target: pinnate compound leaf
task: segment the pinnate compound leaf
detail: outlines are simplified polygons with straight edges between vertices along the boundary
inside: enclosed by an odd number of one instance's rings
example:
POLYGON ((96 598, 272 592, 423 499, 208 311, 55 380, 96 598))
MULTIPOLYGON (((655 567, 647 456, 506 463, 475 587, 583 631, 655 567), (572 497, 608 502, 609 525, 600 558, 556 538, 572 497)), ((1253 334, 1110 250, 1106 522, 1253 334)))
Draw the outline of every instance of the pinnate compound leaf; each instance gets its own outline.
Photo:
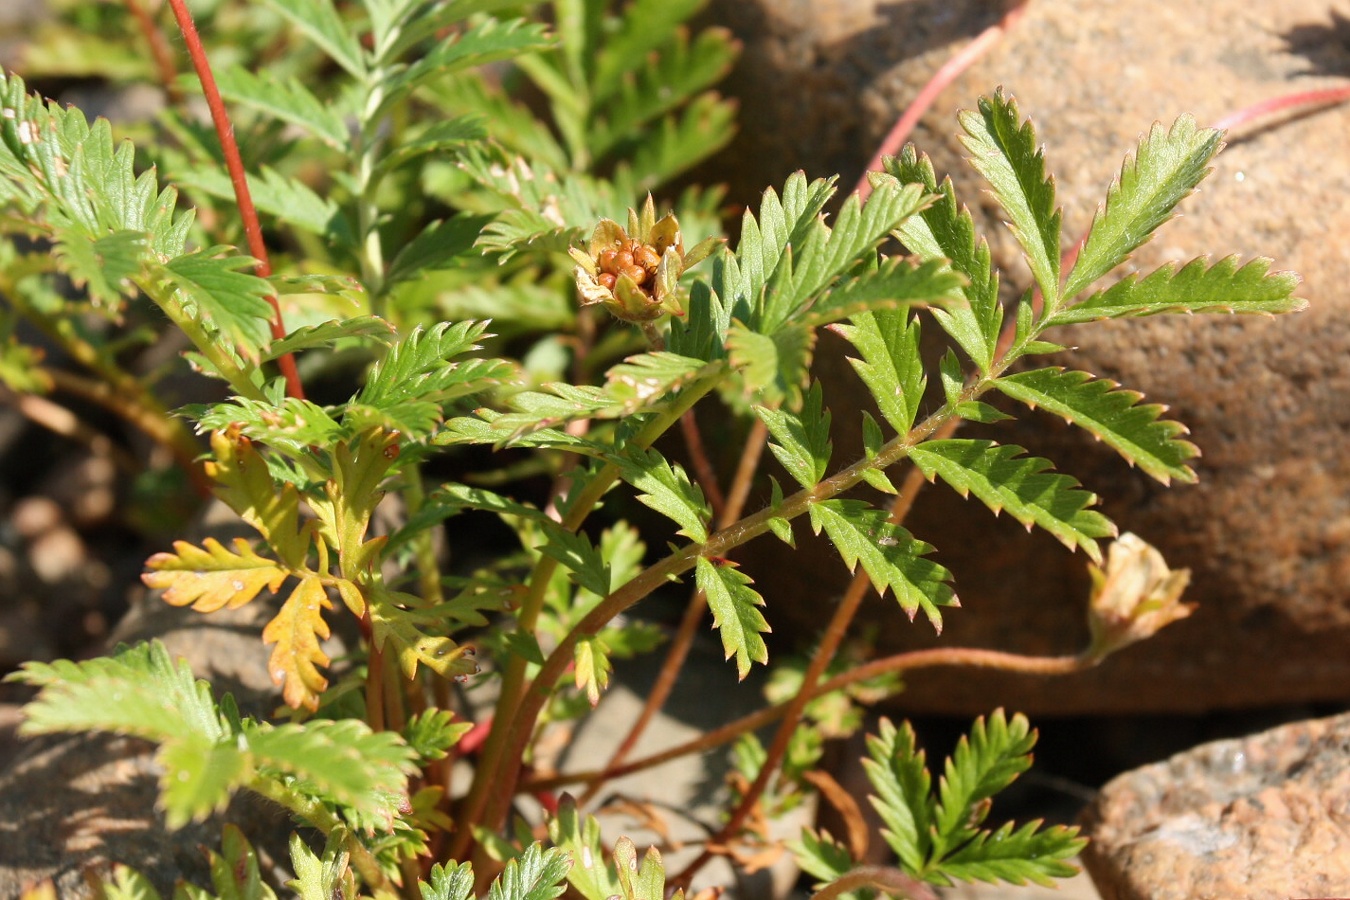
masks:
POLYGON ((1021 524, 1043 528, 1071 549, 1081 547, 1094 562, 1100 562, 1101 557, 1097 539, 1116 535, 1115 526, 1101 514, 1088 508, 1096 502, 1095 495, 1079 488, 1077 480, 1069 476, 1046 471, 1052 467, 1047 459, 1021 456, 1023 448, 984 440, 952 439, 926 442, 910 450, 910 457, 930 481, 939 476, 963 497, 973 493, 996 514, 1005 509, 1021 524))
POLYGON ((1141 404, 1142 394, 1119 388, 1118 384, 1108 379, 1095 379, 1088 373, 1055 367, 1022 372, 996 380, 995 386, 1005 394, 1034 408, 1039 407, 1083 428, 1115 449, 1127 460, 1164 484, 1174 478, 1191 484, 1197 477, 1186 461, 1200 455, 1195 445, 1179 437, 1188 431, 1181 423, 1159 418, 1166 408, 1156 404, 1141 404))
POLYGON ((330 661, 319 644, 330 636, 330 629, 323 617, 323 611, 333 609, 319 576, 309 575, 302 579, 275 616, 267 623, 262 636, 265 644, 275 644, 269 659, 269 672, 274 683, 281 687, 286 704, 293 708, 317 709, 320 696, 329 682, 319 671, 319 667, 326 667, 330 661))
POLYGON ((258 555, 243 538, 234 538, 232 551, 213 538, 206 538, 200 548, 182 540, 174 542, 174 553, 156 553, 145 562, 149 571, 142 575, 143 582, 150 588, 164 591, 163 599, 174 606, 189 606, 200 612, 239 608, 254 599, 264 588, 275 593, 290 574, 290 569, 271 559, 258 555))
POLYGON ((1175 263, 1166 264, 1141 279, 1133 274, 1077 304, 1060 309, 1046 320, 1048 325, 1070 324, 1099 319, 1172 313, 1198 313, 1203 312, 1273 314, 1297 311, 1307 308, 1307 301, 1292 295, 1300 279, 1292 272, 1270 272, 1271 260, 1258 257, 1240 266, 1237 256, 1229 256, 1209 266, 1207 257, 1196 258, 1179 269, 1175 263))
POLYGON ((1176 205, 1191 193, 1209 172, 1209 164, 1222 147, 1222 131, 1198 127, 1193 117, 1186 115, 1177 119, 1169 130, 1156 122, 1134 152, 1125 159, 1119 174, 1108 191, 1105 205, 1095 216, 1087 238, 1067 279, 1064 296, 1072 298, 1126 259, 1172 216, 1176 205))
POLYGON ((668 461, 656 450, 628 447, 622 455, 614 456, 611 461, 618 466, 622 480, 639 490, 638 500, 681 526, 679 533, 698 543, 706 542, 711 514, 702 490, 690 481, 683 468, 668 461))
POLYGON ((765 604, 763 598, 750 586, 751 579, 725 560, 714 561, 700 556, 696 563, 696 578, 698 589, 704 592, 714 617, 714 625, 719 629, 726 658, 735 656, 739 677, 743 680, 750 671, 752 662, 766 663, 768 658, 767 648, 760 634, 771 631, 759 608, 765 604))
POLYGON ((213 742, 227 735, 207 682, 195 679, 186 660, 173 660, 163 644, 157 641, 119 649, 113 656, 74 662, 62 660, 52 663, 27 662, 6 678, 41 688, 36 698, 24 707, 24 721, 19 730, 26 735, 94 730, 133 735, 159 741, 168 741, 190 735, 213 742))
POLYGON ((963 140, 973 166, 989 183, 993 193, 1007 215, 1014 235, 1023 249, 1034 277, 1050 310, 1057 308, 1060 299, 1061 213, 1055 206, 1054 180, 1046 175, 1043 154, 1030 121, 1021 121, 1016 101, 999 91, 993 97, 980 98, 977 111, 965 111, 959 118, 966 135, 963 140))
POLYGON ((434 864, 429 874, 430 882, 419 882, 419 888, 422 900, 470 900, 474 895, 474 879, 471 865, 468 861, 460 863, 434 864))
POLYGON ((538 842, 529 845, 521 856, 507 862, 503 872, 491 885, 488 896, 489 900, 553 900, 565 891, 567 874, 571 864, 563 852, 555 848, 544 849, 538 842))
POLYGON ((726 331, 726 349, 731 366, 739 372, 746 389, 755 405, 774 407, 784 404, 795 407, 801 403, 801 388, 808 380, 816 337, 814 330, 798 323, 781 327, 771 335, 756 332, 734 320, 726 331))
POLYGON ((883 597, 889 588, 911 620, 920 608, 939 633, 942 627, 940 606, 960 606, 950 585, 951 573, 943 567, 922 557, 933 550, 932 546, 916 539, 905 529, 891 522, 885 512, 871 507, 863 501, 834 499, 813 504, 809 511, 812 527, 818 535, 823 529, 851 572, 861 563, 873 585, 883 597))
POLYGON ((856 314, 849 325, 837 325, 834 329, 860 352, 861 359, 849 357, 849 361, 874 398, 882 415, 898 435, 907 434, 912 427, 926 386, 926 379, 919 351, 919 322, 903 309, 856 314))
POLYGON ((965 306, 953 306, 933 311, 935 318, 984 373, 991 367, 1003 318, 999 297, 999 281, 987 243, 977 237, 974 222, 969 210, 958 205, 950 178, 945 178, 939 187, 930 159, 908 145, 899 156, 884 159, 884 170, 905 183, 917 184, 938 197, 935 202, 900 224, 896 232, 908 250, 926 261, 949 260, 952 268, 968 280, 962 291, 967 301, 965 306))
POLYGON ((245 722, 244 736, 260 772, 292 777, 297 787, 317 797, 325 798, 346 808, 354 828, 376 827, 387 829, 399 812, 400 803, 406 800, 407 778, 416 772, 416 753, 394 732, 373 732, 364 722, 354 719, 331 720, 312 719, 302 724, 269 725, 245 722))
POLYGON ((604 597, 610 592, 611 574, 605 558, 584 534, 570 532, 560 527, 549 527, 547 517, 538 520, 545 530, 545 542, 538 548, 542 554, 555 560, 567 569, 571 580, 579 586, 598 596, 604 597))
POLYGON ((877 736, 867 736, 868 759, 862 761, 867 776, 877 794, 869 798, 885 825, 881 835, 896 854, 906 872, 916 876, 924 872, 932 846, 932 828, 936 804, 930 793, 931 777, 925 763, 925 753, 918 748, 912 727, 906 721, 897 729, 889 719, 882 718, 877 736))
POLYGON ((784 409, 772 409, 756 406, 755 411, 768 429, 774 441, 769 449, 794 479, 805 488, 814 488, 824 476, 829 464, 832 448, 830 437, 830 413, 822 410, 823 398, 821 385, 817 381, 806 395, 800 413, 784 409))

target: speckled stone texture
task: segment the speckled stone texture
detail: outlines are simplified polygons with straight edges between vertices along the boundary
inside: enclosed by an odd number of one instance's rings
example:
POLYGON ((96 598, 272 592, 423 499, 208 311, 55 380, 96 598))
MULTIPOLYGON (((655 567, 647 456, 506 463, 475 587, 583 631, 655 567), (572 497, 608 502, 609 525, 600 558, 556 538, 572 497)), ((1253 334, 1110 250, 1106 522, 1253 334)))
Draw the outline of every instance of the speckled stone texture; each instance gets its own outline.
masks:
MULTIPOLYGON (((1191 567, 1196 615, 1085 674, 1054 680, 967 671, 914 673, 904 698, 907 709, 970 715, 1003 704, 1033 713, 1174 712, 1350 697, 1350 364, 1350 107, 1339 106, 1235 131, 1212 176, 1132 264, 1140 270, 1206 253, 1264 255, 1304 275, 1308 312, 1283 318, 1159 317, 1084 326, 1050 335, 1077 349, 1046 360, 1112 378, 1169 406, 1202 450, 1198 485, 1166 489, 1125 465, 1111 451, 1048 416, 961 432, 1028 447, 1101 494, 1105 514, 1158 547, 1174 567, 1191 567)), ((1084 232, 1127 150, 1156 122, 1190 112, 1205 124, 1262 99, 1342 83, 1350 70, 1350 26, 1317 0, 1139 0, 1124 5, 1035 0, 1012 31, 940 97, 913 137, 975 213, 1015 296, 1029 281, 1007 228, 962 157, 955 114, 1001 84, 1036 122, 1064 208, 1064 247, 1084 232)), ((743 103, 745 136, 726 163, 740 201, 799 167, 850 186, 902 108, 943 60, 1002 15, 999 5, 981 2, 728 3, 715 4, 715 16, 737 28, 748 49, 731 85, 743 103)), ((1055 654, 1076 652, 1085 642, 1086 560, 938 486, 924 491, 908 523, 954 573, 964 608, 950 611, 940 642, 1055 654)), ((847 578, 832 549, 804 540, 788 567, 770 545, 746 563, 767 596, 769 621, 815 629, 847 578)), ((891 605, 877 603, 867 615, 881 627, 884 652, 939 644, 927 625, 908 626, 891 605)), ((823 382, 854 385, 840 341, 825 336, 818 357, 823 382)), ((837 424, 847 429, 870 402, 858 386, 827 397, 837 424)), ((858 448, 847 436, 835 442, 837 460, 858 448)))
POLYGON ((1350 714, 1280 727, 1251 737, 1206 744, 1162 762, 1124 774, 1107 784, 1084 820, 1092 841, 1083 858, 1105 900, 1195 900, 1199 898, 1240 898, 1250 900, 1350 896, 1350 714))

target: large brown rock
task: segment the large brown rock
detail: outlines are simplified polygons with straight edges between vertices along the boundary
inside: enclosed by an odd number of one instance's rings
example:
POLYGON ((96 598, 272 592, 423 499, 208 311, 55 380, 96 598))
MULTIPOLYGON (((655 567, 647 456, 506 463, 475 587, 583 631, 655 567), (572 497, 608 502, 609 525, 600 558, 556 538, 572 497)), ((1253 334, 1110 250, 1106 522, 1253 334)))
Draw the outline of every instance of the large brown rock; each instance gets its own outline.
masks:
POLYGON ((1246 738, 1213 742, 1121 776, 1108 783, 1085 815, 1086 833, 1092 838, 1083 858, 1104 900, 1189 900, 1200 897, 1282 900, 1292 897, 1343 897, 1350 893, 1350 714, 1333 718, 1295 723, 1246 738))
MULTIPOLYGON (((1048 361, 1110 377, 1169 406, 1202 450, 1198 485, 1164 489, 1076 430, 1040 414, 1021 424, 963 431, 1018 444, 1049 458, 1102 496, 1104 513, 1161 549, 1173 567, 1190 567, 1196 615, 1085 674, 1051 680, 970 671, 914 673, 904 700, 909 709, 968 714, 1004 704, 1031 712, 1178 711, 1350 697, 1350 456, 1343 448, 1350 425, 1350 203, 1350 111, 1341 106, 1238 129, 1200 193, 1135 258, 1138 270, 1207 253, 1272 256, 1277 267, 1302 272, 1309 311, 1284 318, 1164 317, 1087 325, 1051 336, 1078 348, 1048 361)), ((1126 152, 1153 123, 1189 112, 1206 124, 1258 100, 1335 84, 1350 70, 1345 24, 1315 0, 1214 0, 1185 4, 1156 0, 1104 5, 1035 0, 1005 38, 942 95, 913 136, 972 208, 1015 295, 1029 279, 999 214, 968 167, 957 139, 956 113, 1002 84, 1036 122, 1065 209, 1064 247, 1084 232, 1126 152)), ((1001 14, 985 2, 780 4, 765 0, 754 4, 724 3, 717 9, 747 43, 746 59, 733 84, 745 107, 744 166, 729 165, 738 188, 777 182, 794 167, 816 176, 840 170, 849 186, 899 112, 942 61, 1001 14)), ((1086 560, 938 487, 926 489, 908 523, 954 572, 964 609, 950 611, 940 642, 922 623, 908 628, 891 608, 874 607, 885 651, 932 645, 979 645, 1033 653, 1073 653, 1085 643, 1086 560)), ((769 598, 769 620, 815 626, 846 580, 829 547, 804 544, 785 579, 781 562, 750 567, 769 598)), ((853 384, 838 342, 826 337, 820 350, 825 382, 853 384)), ((867 400, 860 386, 829 399, 837 424, 851 423, 867 400)))

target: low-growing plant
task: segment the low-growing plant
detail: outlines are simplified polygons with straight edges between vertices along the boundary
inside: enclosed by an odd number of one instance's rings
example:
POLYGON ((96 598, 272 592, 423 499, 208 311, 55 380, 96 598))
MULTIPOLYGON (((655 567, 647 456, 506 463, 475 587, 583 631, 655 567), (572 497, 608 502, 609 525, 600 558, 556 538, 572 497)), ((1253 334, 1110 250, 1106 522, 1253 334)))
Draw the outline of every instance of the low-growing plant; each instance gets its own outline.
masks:
MULTIPOLYGON (((895 675, 921 665, 975 663, 1046 672, 1077 670, 1181 616, 1184 578, 1134 537, 1113 544, 1094 588, 1092 644, 1076 657, 1041 659, 954 648, 842 666, 845 634, 865 592, 891 593, 905 615, 938 629, 956 599, 951 575, 900 522, 923 480, 941 481, 1103 563, 1101 542, 1117 534, 1087 489, 1017 447, 953 436, 959 423, 1008 418, 986 400, 995 393, 1071 420, 1160 482, 1195 480, 1184 427, 1110 380, 1040 362, 1063 349, 1046 332, 1095 320, 1164 313, 1293 311, 1296 277, 1229 257, 1102 282, 1166 221, 1206 174, 1222 136, 1186 117, 1151 130, 1124 164, 1072 265, 1062 263, 1060 214, 1033 128, 1001 90, 960 118, 967 150, 1009 221, 1034 285, 1008 299, 971 217, 925 157, 909 146, 826 220, 835 182, 794 175, 743 215, 734 249, 709 234, 718 193, 689 190, 669 215, 649 195, 727 140, 731 106, 708 91, 735 52, 724 32, 685 30, 697 0, 639 0, 615 15, 582 0, 552 3, 549 23, 487 15, 512 5, 481 0, 268 0, 242 28, 274 45, 233 47, 247 61, 222 72, 222 93, 242 108, 248 178, 208 86, 223 153, 191 114, 174 109, 148 145, 116 144, 109 125, 31 95, 16 75, 0 79, 0 283, 8 335, 0 375, 17 392, 66 387, 98 398, 148 432, 256 531, 256 539, 178 541, 148 560, 144 580, 169 603, 209 614, 276 594, 283 600, 261 635, 286 711, 274 721, 244 715, 155 642, 85 662, 28 663, 16 679, 40 689, 25 709, 25 734, 92 729, 137 735, 159 744, 160 805, 169 828, 212 815, 243 789, 277 802, 324 840, 291 842, 292 888, 300 897, 547 898, 654 900, 684 890, 707 860, 763 842, 754 821, 809 788, 822 732, 859 728, 858 704, 898 688, 895 675), (855 578, 804 665, 776 673, 777 703, 682 746, 633 762, 626 756, 680 669, 693 631, 707 613, 740 677, 769 659, 764 637, 774 606, 733 559, 740 546, 768 534, 790 546, 808 532, 832 542, 855 578), (732 803, 697 858, 668 879, 658 853, 604 838, 587 804, 609 778, 739 739, 732 803), (541 734, 605 701, 614 659, 653 650, 660 632, 627 616, 658 590, 685 579, 696 589, 646 713, 604 767, 584 774, 534 771, 541 734), (186 358, 229 396, 179 411, 210 441, 204 457, 147 383, 122 369, 119 343, 87 322, 164 318, 192 344, 186 358), (837 461, 812 359, 821 328, 841 335, 876 408, 861 415, 865 455, 837 461), (700 448, 694 407, 721 399, 747 434, 741 464, 726 491, 700 448), (437 541, 481 513, 501 518, 516 544, 474 567, 448 566, 437 541), (14 337, 18 319, 40 326, 91 374, 54 378, 35 349, 14 337), (639 529, 600 510, 630 496, 671 523, 639 529), (514 799, 530 791, 555 810, 534 829, 512 827, 514 799), (747 515, 765 445, 786 474, 747 515), (340 616, 354 621, 360 644, 336 661, 325 644, 340 616), (198 218, 137 154, 150 152, 203 207, 198 218), (337 403, 306 400, 305 381, 323 381, 330 396, 356 371, 360 381, 337 403), (676 427, 691 441, 692 479, 662 441, 676 427), (948 347, 931 366, 920 352, 920 327, 936 331, 948 347), (375 509, 396 499, 394 528, 377 530, 375 509), (450 780, 455 759, 473 762, 467 788, 450 780), (569 782, 588 786, 576 802, 551 793, 569 782), (518 99, 518 84, 536 92, 537 113, 518 99), (767 748, 751 732, 778 722, 767 748)), ((825 896, 922 895, 953 880, 1051 881, 1084 843, 1069 827, 985 825, 991 797, 1029 766, 1034 732, 1000 711, 974 725, 934 783, 910 728, 883 722, 865 762, 895 867, 864 866, 865 840, 808 831, 791 849, 825 896)), ((246 836, 227 827, 210 888, 181 887, 184 897, 271 897, 246 836)), ((153 896, 145 879, 122 869, 104 888, 111 897, 153 896)), ((170 0, 205 81, 209 71, 182 1, 170 0)))

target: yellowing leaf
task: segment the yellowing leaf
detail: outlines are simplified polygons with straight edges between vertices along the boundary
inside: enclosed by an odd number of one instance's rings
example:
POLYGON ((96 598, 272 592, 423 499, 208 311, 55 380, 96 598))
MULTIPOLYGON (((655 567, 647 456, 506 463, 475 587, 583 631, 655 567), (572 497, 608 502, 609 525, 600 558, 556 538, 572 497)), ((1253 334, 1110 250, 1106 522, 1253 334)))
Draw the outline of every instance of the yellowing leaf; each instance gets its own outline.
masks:
POLYGON ((212 432, 211 444, 215 459, 206 465, 207 474, 219 485, 214 491, 218 497, 258 530, 284 561, 293 568, 301 568, 309 549, 309 535, 299 525, 299 497, 294 485, 287 483, 279 488, 269 472, 266 462, 253 446, 252 441, 234 426, 224 431, 212 432))
POLYGON ((293 708, 303 707, 313 710, 317 708, 320 693, 327 687, 328 681, 317 669, 321 666, 327 666, 330 660, 320 647, 320 641, 330 636, 330 628, 322 616, 322 610, 333 608, 318 576, 311 575, 302 579, 276 616, 268 623, 263 633, 264 643, 276 643, 269 660, 269 669, 273 681, 282 687, 285 702, 293 708))
POLYGON ((173 553, 157 553, 148 559, 146 565, 151 571, 142 574, 142 581, 150 588, 163 590, 165 601, 176 606, 190 606, 200 612, 213 612, 224 608, 235 609, 248 603, 264 588, 276 593, 291 571, 272 560, 256 554, 243 538, 235 538, 232 551, 213 538, 206 538, 200 548, 184 541, 175 541, 173 553))
POLYGON ((480 669, 472 658, 472 652, 447 636, 426 633, 418 628, 418 613, 400 608, 397 603, 417 603, 419 598, 373 586, 368 596, 372 635, 375 646, 388 654, 387 642, 392 641, 400 668, 406 678, 411 679, 415 676, 418 664, 423 665, 445 678, 475 675, 480 669))

